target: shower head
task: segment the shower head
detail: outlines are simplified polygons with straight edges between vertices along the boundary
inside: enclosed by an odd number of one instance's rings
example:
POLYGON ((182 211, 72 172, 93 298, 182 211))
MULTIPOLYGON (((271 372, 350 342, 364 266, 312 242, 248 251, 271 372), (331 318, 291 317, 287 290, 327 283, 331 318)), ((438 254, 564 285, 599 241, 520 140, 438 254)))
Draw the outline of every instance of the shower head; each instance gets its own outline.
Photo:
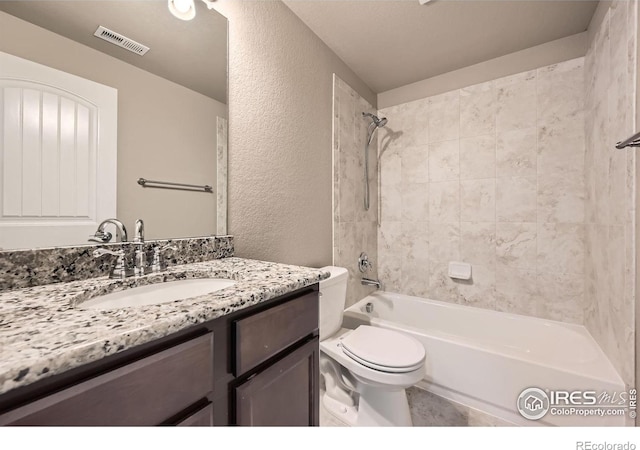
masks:
POLYGON ((372 113, 364 112, 362 114, 363 117, 370 117, 372 120, 368 127, 367 146, 371 143, 374 134, 377 129, 385 126, 388 121, 386 117, 380 118, 372 113))
POLYGON ((372 113, 368 113, 364 112, 362 113, 363 117, 371 117, 373 121, 372 123, 378 128, 383 127, 387 124, 388 121, 386 117, 380 118, 372 113))

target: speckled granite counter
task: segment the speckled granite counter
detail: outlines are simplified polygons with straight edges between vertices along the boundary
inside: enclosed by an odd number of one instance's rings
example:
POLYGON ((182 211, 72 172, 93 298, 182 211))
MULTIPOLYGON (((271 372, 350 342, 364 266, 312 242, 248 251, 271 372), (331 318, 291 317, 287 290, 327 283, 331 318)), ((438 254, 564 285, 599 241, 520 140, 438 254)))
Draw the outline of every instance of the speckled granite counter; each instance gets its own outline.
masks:
POLYGON ((16 388, 174 333, 178 331, 222 316, 313 284, 329 276, 328 272, 310 268, 236 258, 225 258, 216 260, 171 267, 166 272, 122 281, 109 279, 105 277, 0 292, 0 394, 16 388), (200 278, 205 276, 235 279, 237 283, 233 287, 195 298, 156 305, 107 310, 83 309, 81 302, 98 295, 163 280, 168 281, 186 278, 200 278))

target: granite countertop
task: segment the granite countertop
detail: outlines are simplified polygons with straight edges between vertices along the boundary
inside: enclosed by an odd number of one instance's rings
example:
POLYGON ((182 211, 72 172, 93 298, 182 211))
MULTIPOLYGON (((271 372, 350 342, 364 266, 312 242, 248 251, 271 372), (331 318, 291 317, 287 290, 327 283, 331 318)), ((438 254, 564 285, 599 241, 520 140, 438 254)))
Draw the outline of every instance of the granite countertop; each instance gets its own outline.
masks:
POLYGON ((215 260, 170 267, 166 272, 123 280, 112 280, 105 277, 0 292, 0 394, 45 378, 171 334, 313 284, 330 276, 328 272, 311 268, 237 258, 224 258, 215 260), (104 310, 82 308, 82 302, 98 295, 150 283, 188 278, 200 278, 205 276, 235 279, 238 283, 226 289, 198 297, 156 305, 104 310))

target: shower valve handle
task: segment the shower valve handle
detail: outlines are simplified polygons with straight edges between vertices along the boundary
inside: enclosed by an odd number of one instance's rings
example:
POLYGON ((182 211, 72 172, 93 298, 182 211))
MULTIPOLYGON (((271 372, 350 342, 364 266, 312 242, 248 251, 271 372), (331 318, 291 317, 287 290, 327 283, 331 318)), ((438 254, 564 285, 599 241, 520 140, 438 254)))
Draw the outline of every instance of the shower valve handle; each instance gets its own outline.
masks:
POLYGON ((361 273, 365 273, 373 268, 372 262, 369 260, 368 255, 364 252, 362 252, 359 257, 358 262, 358 266, 361 273))

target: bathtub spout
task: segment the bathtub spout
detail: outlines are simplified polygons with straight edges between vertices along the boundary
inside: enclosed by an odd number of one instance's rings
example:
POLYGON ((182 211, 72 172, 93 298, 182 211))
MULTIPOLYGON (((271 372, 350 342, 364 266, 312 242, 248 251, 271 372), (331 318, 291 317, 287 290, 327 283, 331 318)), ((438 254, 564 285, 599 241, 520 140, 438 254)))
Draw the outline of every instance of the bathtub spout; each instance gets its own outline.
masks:
POLYGON ((367 286, 374 286, 378 289, 381 289, 381 283, 377 280, 370 279, 365 277, 363 277, 361 281, 361 284, 367 286))

